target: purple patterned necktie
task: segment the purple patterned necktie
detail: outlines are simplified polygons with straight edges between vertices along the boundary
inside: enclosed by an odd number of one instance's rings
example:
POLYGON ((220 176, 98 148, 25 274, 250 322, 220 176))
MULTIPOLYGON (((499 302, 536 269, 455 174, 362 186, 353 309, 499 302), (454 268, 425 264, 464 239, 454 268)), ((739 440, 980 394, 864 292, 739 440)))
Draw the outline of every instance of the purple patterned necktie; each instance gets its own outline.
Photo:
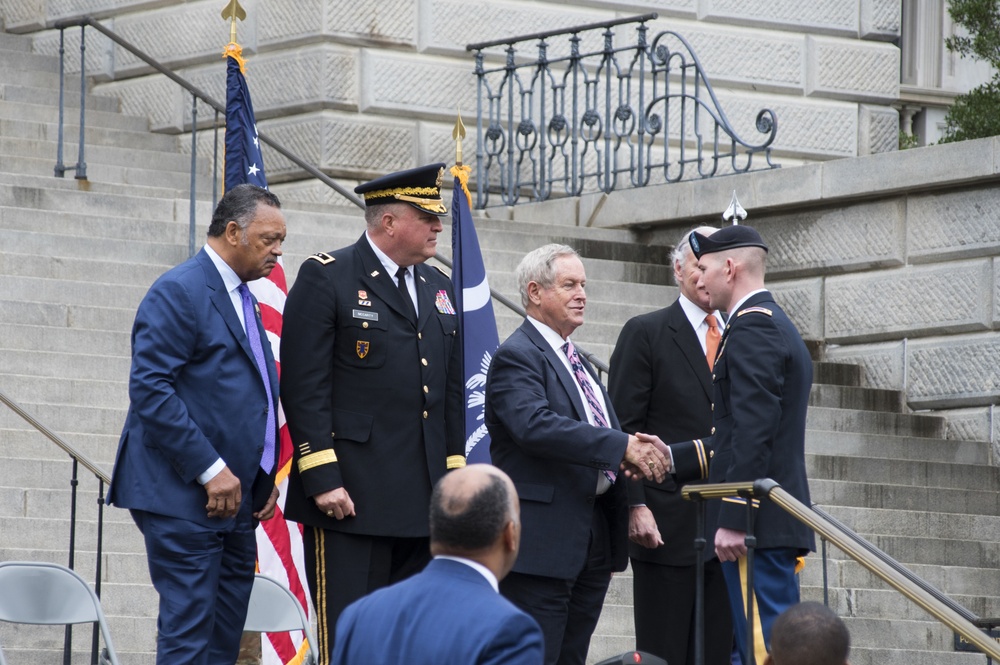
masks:
POLYGON ((264 449, 260 465, 265 473, 270 473, 274 464, 275 437, 273 401, 268 373, 260 336, 256 323, 257 317, 247 284, 241 283, 238 288, 242 303, 246 333, 258 369, 263 381, 268 401, 267 412, 267 425, 264 440, 264 449))
MULTIPOLYGON (((583 366, 575 347, 569 340, 562 346, 562 350, 567 356, 577 382, 582 389, 596 426, 607 428, 609 425, 603 409, 595 394, 588 374, 583 366)), ((617 475, 612 470, 604 470, 604 474, 613 485, 617 475)))

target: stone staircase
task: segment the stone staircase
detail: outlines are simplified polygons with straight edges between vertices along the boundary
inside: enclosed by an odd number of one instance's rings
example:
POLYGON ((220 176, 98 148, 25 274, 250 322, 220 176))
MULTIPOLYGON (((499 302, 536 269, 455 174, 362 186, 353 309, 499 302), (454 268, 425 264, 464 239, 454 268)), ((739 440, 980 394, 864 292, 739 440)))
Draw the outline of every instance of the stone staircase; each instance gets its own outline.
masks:
MULTIPOLYGON (((0 34, 0 389, 109 472, 127 403, 130 326, 138 303, 155 277, 187 257, 188 162, 174 137, 148 133, 146 120, 119 115, 115 99, 87 98, 87 182, 53 178, 58 95, 57 62, 31 53, 29 39, 0 34)), ((817 361, 807 441, 807 460, 814 501, 979 615, 1000 616, 998 476, 987 443, 945 441, 943 418, 908 413, 900 393, 866 388, 860 368, 817 361)), ((574 337, 588 350, 607 360, 622 323, 629 317, 667 304, 677 293, 669 284, 666 249, 636 245, 630 232, 501 219, 494 210, 476 222, 492 286, 517 301, 512 269, 524 253, 548 241, 566 242, 581 250, 588 273, 588 322, 574 337)), ((65 455, 6 408, 0 408, 0 560, 67 561, 70 463, 65 455)), ((829 566, 832 606, 848 621, 854 640, 854 665, 981 663, 982 656, 951 653, 951 634, 840 553, 831 551, 829 566)), ((156 596, 149 584, 140 536, 123 510, 105 510, 102 598, 119 652, 131 664, 153 663, 156 596)), ((364 229, 361 214, 294 201, 295 185, 276 185, 273 189, 284 199, 289 231, 284 264, 291 280, 307 254, 353 243, 364 229)), ((616 576, 592 648, 591 661, 632 648, 631 581, 628 573, 616 576)), ((62 629, 0 624, 0 642, 11 665, 59 657, 62 629)), ((93 581, 95 562, 97 482, 81 474, 76 569, 93 581)), ((802 579, 804 597, 822 599, 821 558, 812 556, 802 579)), ((495 304, 501 339, 521 323, 519 317, 495 304)), ((85 662, 91 633, 76 629, 74 662, 85 662)), ((199 240, 210 215, 210 201, 198 202, 199 240)), ((209 176, 200 174, 199 192, 211 192, 209 176)), ((451 255, 447 229, 439 251, 451 255)), ((65 132, 75 139, 77 128, 70 123, 65 132)), ((72 141, 64 154, 76 157, 72 141)))

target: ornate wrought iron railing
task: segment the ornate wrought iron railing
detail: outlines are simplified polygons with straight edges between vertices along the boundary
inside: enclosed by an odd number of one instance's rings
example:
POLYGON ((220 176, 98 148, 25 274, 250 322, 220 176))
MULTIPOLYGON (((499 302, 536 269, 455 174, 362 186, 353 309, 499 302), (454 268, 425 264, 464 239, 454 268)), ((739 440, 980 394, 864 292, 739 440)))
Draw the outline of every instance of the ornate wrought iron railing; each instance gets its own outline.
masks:
POLYGON ((772 169, 771 150, 777 131, 777 118, 771 109, 760 109, 753 124, 761 139, 757 144, 740 136, 727 117, 691 44, 676 31, 662 31, 649 40, 647 22, 657 18, 656 13, 466 46, 475 53, 475 71, 478 81, 477 124, 477 208, 488 205, 490 190, 498 191, 504 205, 515 205, 523 196, 535 202, 562 195, 577 196, 588 191, 610 192, 624 185, 635 187, 749 171, 758 153, 772 169), (489 66, 487 49, 505 45, 503 64, 489 66), (525 54, 533 41, 535 56, 525 54), (633 34, 634 42, 622 44, 633 34))

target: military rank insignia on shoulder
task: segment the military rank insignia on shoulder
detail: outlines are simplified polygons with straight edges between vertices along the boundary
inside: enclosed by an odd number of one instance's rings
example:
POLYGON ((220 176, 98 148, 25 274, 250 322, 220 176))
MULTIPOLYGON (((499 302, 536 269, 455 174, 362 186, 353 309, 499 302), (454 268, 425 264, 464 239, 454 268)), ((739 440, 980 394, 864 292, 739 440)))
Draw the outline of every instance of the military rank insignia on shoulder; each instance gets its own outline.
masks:
POLYGON ((773 311, 769 309, 762 307, 752 307, 741 310, 737 313, 737 317, 740 317, 748 313, 761 313, 766 315, 770 317, 773 316, 773 311))
POLYGON ((309 256, 306 260, 314 260, 319 262, 324 265, 326 265, 335 262, 336 258, 324 252, 319 252, 309 256))

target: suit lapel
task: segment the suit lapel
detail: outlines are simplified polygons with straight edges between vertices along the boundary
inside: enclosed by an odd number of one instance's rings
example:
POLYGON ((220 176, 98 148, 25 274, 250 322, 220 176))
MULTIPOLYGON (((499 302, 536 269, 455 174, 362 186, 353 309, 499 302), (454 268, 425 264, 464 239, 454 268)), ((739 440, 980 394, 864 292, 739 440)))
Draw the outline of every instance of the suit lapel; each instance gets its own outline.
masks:
POLYGON ((551 347, 530 321, 525 319, 520 329, 540 350, 561 383, 572 403, 577 414, 578 419, 584 422, 588 421, 587 412, 580 396, 580 392, 575 379, 556 354, 556 350, 551 347))
POLYGON ((256 363, 245 330, 241 324, 230 296, 226 289, 221 276, 211 259, 202 249, 196 257, 203 270, 206 282, 206 286, 210 293, 210 300, 232 334, 256 368, 256 363))
POLYGON ((713 395, 712 382, 706 359, 696 332, 692 327, 679 301, 676 301, 668 313, 668 326, 671 332, 672 341, 676 346, 696 377, 706 395, 711 399, 713 395))

